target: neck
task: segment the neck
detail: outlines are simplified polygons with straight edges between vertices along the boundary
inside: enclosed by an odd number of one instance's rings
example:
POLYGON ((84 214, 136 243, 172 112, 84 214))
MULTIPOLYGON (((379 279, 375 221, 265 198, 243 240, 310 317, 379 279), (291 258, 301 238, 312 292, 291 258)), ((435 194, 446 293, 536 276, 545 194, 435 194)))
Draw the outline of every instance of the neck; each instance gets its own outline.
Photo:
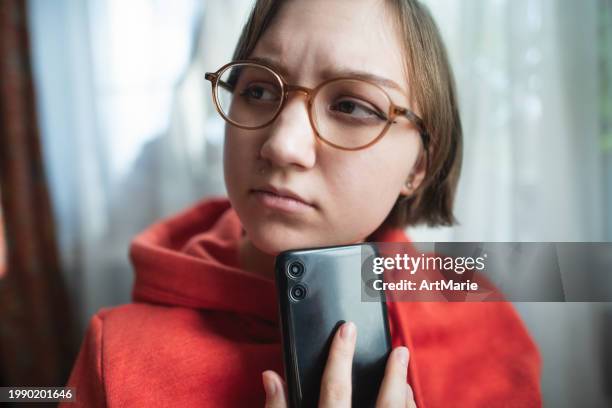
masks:
POLYGON ((242 268, 248 271, 268 279, 274 279, 274 265, 275 257, 260 250, 253 244, 245 233, 242 237, 239 248, 239 263, 242 268))

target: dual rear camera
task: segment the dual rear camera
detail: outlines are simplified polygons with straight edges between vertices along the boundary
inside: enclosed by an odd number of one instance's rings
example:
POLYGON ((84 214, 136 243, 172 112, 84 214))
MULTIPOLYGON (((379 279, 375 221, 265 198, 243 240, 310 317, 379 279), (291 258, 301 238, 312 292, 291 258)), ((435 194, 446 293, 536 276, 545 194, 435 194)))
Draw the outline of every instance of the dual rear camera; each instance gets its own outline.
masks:
POLYGON ((299 278, 303 275, 304 271, 304 267, 303 262, 295 260, 297 261, 292 261, 288 264, 287 271, 288 275, 293 278, 295 279, 299 278))
POLYGON ((295 284, 291 289, 290 293, 291 297, 293 300, 298 301, 302 300, 306 297, 307 291, 305 286, 301 284, 295 284))
MULTIPOLYGON (((288 263, 287 272, 288 276, 294 279, 299 279, 304 274, 305 268, 304 264, 300 261, 294 260, 288 263)), ((305 285, 298 283, 291 287, 290 292, 290 297, 295 301, 299 301, 304 299, 307 294, 307 290, 305 285)))

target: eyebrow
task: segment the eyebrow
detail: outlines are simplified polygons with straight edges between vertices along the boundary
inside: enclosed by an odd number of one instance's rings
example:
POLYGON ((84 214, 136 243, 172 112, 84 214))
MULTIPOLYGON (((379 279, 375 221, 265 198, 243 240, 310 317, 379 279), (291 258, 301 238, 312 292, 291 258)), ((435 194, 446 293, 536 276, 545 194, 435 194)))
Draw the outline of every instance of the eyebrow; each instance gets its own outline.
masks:
MULTIPOLYGON (((337 68, 335 69, 327 69, 322 71, 322 75, 323 79, 328 79, 338 77, 350 77, 369 81, 384 87, 394 89, 402 93, 406 92, 393 80, 380 76, 364 71, 355 70, 348 68, 337 68)), ((263 63, 272 67, 280 73, 284 77, 288 77, 289 75, 288 71, 284 65, 278 61, 267 57, 250 57, 249 60, 263 63)))

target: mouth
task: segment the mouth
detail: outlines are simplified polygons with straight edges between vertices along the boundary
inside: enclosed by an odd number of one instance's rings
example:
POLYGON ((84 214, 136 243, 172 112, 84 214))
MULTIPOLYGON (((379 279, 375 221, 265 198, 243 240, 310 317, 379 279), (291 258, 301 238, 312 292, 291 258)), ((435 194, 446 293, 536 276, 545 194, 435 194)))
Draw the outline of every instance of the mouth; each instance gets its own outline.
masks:
POLYGON ((256 196, 262 204, 269 207, 290 212, 302 211, 315 208, 315 205, 311 202, 298 194, 288 189, 267 185, 259 188, 250 190, 250 192, 256 196))

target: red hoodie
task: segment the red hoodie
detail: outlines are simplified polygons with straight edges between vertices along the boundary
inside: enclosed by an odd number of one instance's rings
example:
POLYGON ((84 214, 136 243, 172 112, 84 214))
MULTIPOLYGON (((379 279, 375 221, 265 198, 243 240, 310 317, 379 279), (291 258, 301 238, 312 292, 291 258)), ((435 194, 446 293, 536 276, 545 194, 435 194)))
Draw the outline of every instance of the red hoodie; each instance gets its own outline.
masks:
MULTIPOLYGON (((240 269, 238 262, 238 244, 243 232, 239 218, 225 197, 203 201, 173 217, 153 225, 134 239, 130 252, 136 275, 133 291, 133 303, 100 310, 91 320, 76 362, 67 385, 76 388, 76 406, 108 407, 263 407, 265 396, 261 380, 261 371, 272 369, 283 375, 282 358, 274 281, 240 269)), ((541 406, 539 379, 541 361, 537 349, 510 303, 501 302, 477 303, 399 302, 387 305, 393 346, 406 345, 411 353, 407 380, 413 389, 418 407, 528 407, 541 406)), ((408 238, 399 229, 386 232, 378 241, 407 242, 408 238)))

